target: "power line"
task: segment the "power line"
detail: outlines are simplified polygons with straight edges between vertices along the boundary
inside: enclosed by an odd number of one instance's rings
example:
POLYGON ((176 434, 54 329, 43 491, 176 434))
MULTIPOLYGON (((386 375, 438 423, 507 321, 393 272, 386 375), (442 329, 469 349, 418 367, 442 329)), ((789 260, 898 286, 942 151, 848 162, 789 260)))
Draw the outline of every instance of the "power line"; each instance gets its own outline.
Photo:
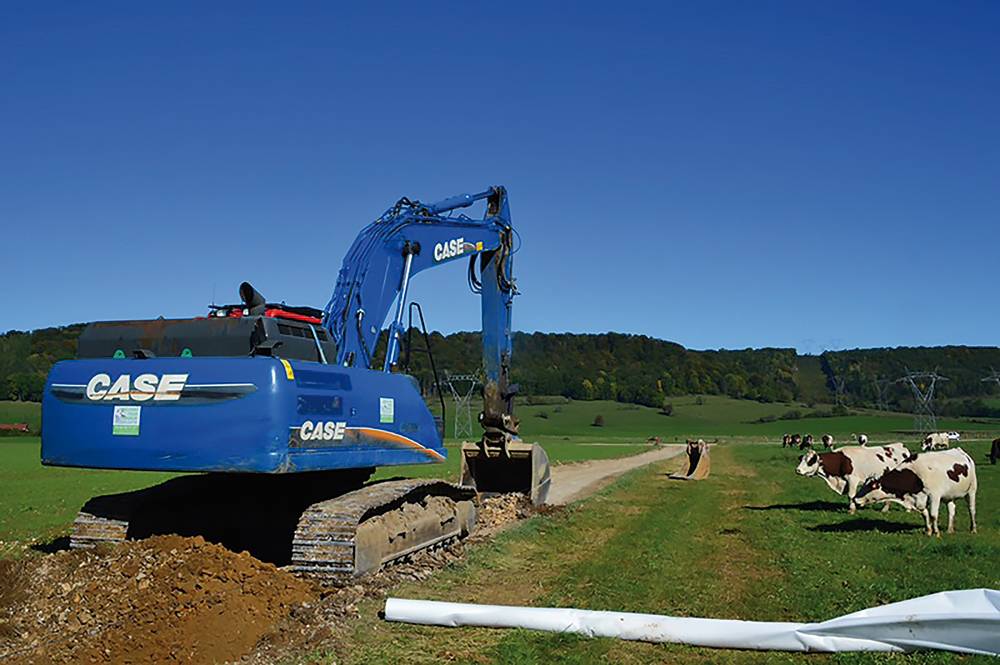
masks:
POLYGON ((937 382, 947 381, 948 379, 940 375, 936 371, 930 372, 911 371, 906 367, 906 374, 896 381, 909 386, 913 394, 915 402, 914 417, 914 430, 922 434, 926 434, 937 430, 936 416, 934 410, 934 399, 937 382))
POLYGON ((846 396, 846 377, 842 376, 835 376, 834 378, 835 396, 836 404, 840 406, 845 406, 846 396))
POLYGON ((989 375, 980 380, 983 382, 996 382, 1000 387, 1000 372, 991 367, 991 371, 989 375))
POLYGON ((888 402, 887 398, 889 389, 893 382, 889 379, 876 377, 873 377, 873 385, 875 390, 876 402, 876 409, 883 411, 888 411, 888 402))
POLYGON ((472 398, 480 381, 478 376, 473 374, 451 374, 446 372, 445 382, 453 396, 455 404, 454 436, 458 438, 465 436, 472 437, 473 433, 472 407, 471 406, 472 398))

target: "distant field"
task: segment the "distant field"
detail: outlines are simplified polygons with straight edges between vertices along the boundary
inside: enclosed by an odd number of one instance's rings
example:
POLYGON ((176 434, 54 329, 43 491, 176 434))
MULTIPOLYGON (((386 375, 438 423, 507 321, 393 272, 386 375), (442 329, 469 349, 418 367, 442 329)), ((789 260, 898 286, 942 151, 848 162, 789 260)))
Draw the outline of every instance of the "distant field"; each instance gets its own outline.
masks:
POLYGON ((40 429, 41 423, 41 405, 35 402, 0 401, 0 423, 27 423, 32 431, 37 433, 40 429))
MULTIPOLYGON (((697 436, 711 438, 745 437, 772 440, 786 432, 812 433, 816 436, 828 432, 844 442, 852 434, 886 435, 912 430, 912 415, 864 411, 858 415, 830 418, 807 418, 760 423, 753 422, 764 416, 780 416, 792 410, 805 414, 812 409, 794 403, 768 404, 717 396, 673 398, 674 415, 664 416, 656 409, 606 401, 576 401, 560 406, 519 406, 516 411, 521 420, 522 435, 530 441, 534 436, 544 441, 548 437, 563 435, 582 439, 629 438, 640 442, 651 435, 674 439, 697 436), (598 414, 604 416, 605 428, 591 426, 598 414), (543 412, 547 417, 538 417, 543 412)), ((1000 430, 1000 421, 973 422, 967 419, 941 419, 938 426, 942 429, 971 432, 1000 430)), ((817 407, 829 410, 830 405, 817 407)))

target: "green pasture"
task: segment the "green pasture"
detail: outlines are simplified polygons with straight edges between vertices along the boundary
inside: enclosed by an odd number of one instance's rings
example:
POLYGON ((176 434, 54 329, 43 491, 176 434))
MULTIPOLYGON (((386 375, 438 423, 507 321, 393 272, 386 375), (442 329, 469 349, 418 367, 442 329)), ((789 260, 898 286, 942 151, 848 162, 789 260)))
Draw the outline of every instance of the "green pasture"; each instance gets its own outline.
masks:
POLYGON ((35 433, 40 432, 41 420, 41 413, 40 404, 35 402, 29 402, 7 401, 0 400, 0 424, 27 423, 31 431, 35 433))
MULTIPOLYGON (((393 597, 513 605, 552 606, 733 619, 808 622, 944 590, 1000 586, 1000 511, 1000 467, 985 463, 986 444, 980 443, 965 447, 979 462, 979 534, 970 534, 966 504, 959 503, 956 534, 935 538, 924 536, 922 516, 897 509, 885 514, 869 508, 849 516, 845 500, 831 492, 821 481, 794 475, 796 452, 769 445, 719 445, 713 450, 713 474, 703 483, 670 481, 666 475, 683 463, 679 459, 633 472, 620 482, 569 509, 535 517, 470 552, 467 557, 428 580, 393 589, 393 597)), ((467 628, 452 629, 388 623, 378 618, 382 600, 367 600, 329 650, 310 655, 323 663, 451 663, 570 664, 605 663, 986 663, 994 660, 941 653, 824 655, 712 650, 672 645, 659 645, 526 631, 467 628)))
POLYGON ((87 499, 96 495, 134 490, 161 482, 172 476, 166 473, 107 471, 44 467, 40 464, 40 439, 36 437, 0 437, 0 542, 0 554, 21 549, 25 544, 46 540, 67 532, 76 513, 87 499))
MULTIPOLYGON (((805 413, 810 409, 800 404, 767 404, 715 396, 690 396, 673 399, 673 415, 665 416, 658 409, 606 401, 572 401, 562 404, 528 405, 518 407, 524 441, 541 443, 553 464, 630 455, 648 449, 647 438, 658 436, 665 442, 683 441, 687 437, 746 443, 776 443, 783 432, 831 433, 844 443, 855 433, 866 432, 874 440, 902 440, 916 447, 916 436, 898 434, 912 427, 911 416, 869 412, 837 418, 817 418, 759 423, 761 417, 780 416, 793 409, 805 413), (603 416, 604 427, 593 426, 596 416, 603 416)), ((164 473, 90 470, 44 467, 40 463, 40 440, 36 437, 6 437, 0 437, 0 542, 0 553, 21 550, 30 542, 45 541, 66 533, 77 510, 90 496, 127 491, 159 483, 173 475, 164 473)), ((445 463, 379 468, 376 478, 405 476, 457 478, 459 464, 458 439, 448 439, 449 458, 445 463)), ((27 422, 36 430, 41 419, 38 403, 0 402, 0 422, 27 422)), ((943 420, 941 427, 963 431, 965 439, 987 438, 1000 429, 1000 423, 992 421, 943 420)))
MULTIPOLYGON (((830 405, 820 405, 812 408, 796 403, 762 403, 719 396, 686 396, 670 400, 674 410, 670 416, 663 415, 659 409, 606 401, 574 401, 564 405, 518 406, 517 413, 521 420, 521 431, 525 439, 567 436, 580 440, 621 439, 644 440, 652 435, 674 440, 688 437, 721 438, 741 437, 762 440, 780 439, 783 433, 812 433, 817 437, 828 432, 845 444, 851 435, 865 433, 881 438, 911 439, 916 442, 917 436, 908 433, 913 428, 913 417, 908 414, 857 411, 848 416, 757 422, 761 417, 777 417, 795 411, 803 415, 816 410, 830 411, 830 405), (604 426, 596 428, 593 424, 597 415, 603 416, 604 426)), ((939 429, 967 432, 974 437, 979 433, 1000 430, 1000 420, 940 419, 939 429)))

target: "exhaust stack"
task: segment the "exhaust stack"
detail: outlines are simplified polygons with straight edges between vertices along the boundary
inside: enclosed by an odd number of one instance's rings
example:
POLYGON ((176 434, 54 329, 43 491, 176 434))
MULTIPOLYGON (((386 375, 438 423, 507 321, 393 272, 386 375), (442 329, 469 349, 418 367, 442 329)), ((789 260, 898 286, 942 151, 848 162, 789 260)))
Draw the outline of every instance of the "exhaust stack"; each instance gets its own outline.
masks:
POLYGON ((264 313, 266 309, 266 299, 248 282, 242 282, 239 288, 240 297, 247 308, 249 315, 259 315, 264 313))

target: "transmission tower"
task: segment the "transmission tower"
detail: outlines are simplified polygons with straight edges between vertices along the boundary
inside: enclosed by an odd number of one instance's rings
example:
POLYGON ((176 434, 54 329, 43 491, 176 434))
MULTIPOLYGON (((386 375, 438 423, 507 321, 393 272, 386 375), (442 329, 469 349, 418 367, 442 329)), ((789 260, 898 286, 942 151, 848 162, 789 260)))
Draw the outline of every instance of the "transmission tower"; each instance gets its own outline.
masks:
POLYGON ((883 411, 888 411, 888 402, 887 398, 889 387, 893 382, 889 379, 874 377, 873 380, 873 385, 875 389, 876 403, 876 409, 883 411))
POLYGON ((947 381, 948 379, 934 372, 919 372, 911 371, 907 368, 904 376, 896 381, 900 383, 904 383, 909 386, 913 394, 915 402, 914 417, 914 430, 924 434, 936 431, 937 426, 933 403, 936 385, 939 382, 947 381))
POLYGON ((446 377, 445 381, 453 396, 455 404, 455 421, 454 434, 456 438, 473 435, 472 400, 479 382, 478 376, 471 374, 451 374, 446 372, 446 377))
POLYGON ((834 378, 835 394, 836 404, 840 406, 846 406, 845 402, 846 392, 846 378, 843 376, 835 376, 834 378))
POLYGON ((991 367, 991 371, 989 375, 985 377, 980 381, 984 382, 995 382, 1000 387, 1000 372, 991 367))

